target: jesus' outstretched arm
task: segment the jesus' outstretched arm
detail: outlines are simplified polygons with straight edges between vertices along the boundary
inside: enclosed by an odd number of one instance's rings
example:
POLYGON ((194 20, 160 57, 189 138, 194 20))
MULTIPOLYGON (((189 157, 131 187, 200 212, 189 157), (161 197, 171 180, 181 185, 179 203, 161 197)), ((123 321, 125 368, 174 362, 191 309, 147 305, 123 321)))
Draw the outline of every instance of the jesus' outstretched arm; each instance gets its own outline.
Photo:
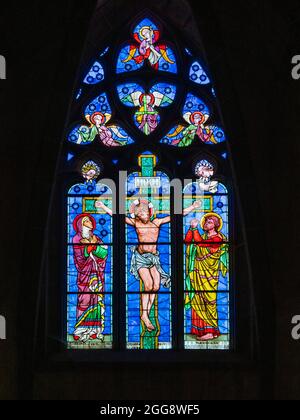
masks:
POLYGON ((169 215, 168 217, 160 218, 155 219, 153 222, 154 223, 159 226, 170 223, 171 222, 171 218, 169 215))
POLYGON ((135 223, 135 219, 127 217, 125 219, 125 223, 128 225, 133 226, 137 225, 135 223))
POLYGON ((201 202, 203 201, 195 201, 192 206, 191 206, 187 208, 183 211, 183 215, 186 216, 195 211, 196 210, 201 208, 203 203, 201 202))
POLYGON ((113 211, 109 208, 101 201, 96 201, 95 206, 98 210, 104 210, 105 212, 106 213, 112 217, 113 215, 113 211))

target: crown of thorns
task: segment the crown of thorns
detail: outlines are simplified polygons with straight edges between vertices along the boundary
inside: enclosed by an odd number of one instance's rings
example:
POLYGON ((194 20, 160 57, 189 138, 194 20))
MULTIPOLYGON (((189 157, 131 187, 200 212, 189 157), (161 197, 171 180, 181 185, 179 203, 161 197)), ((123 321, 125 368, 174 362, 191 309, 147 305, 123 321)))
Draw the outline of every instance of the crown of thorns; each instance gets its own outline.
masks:
POLYGON ((153 217, 154 213, 154 207, 152 203, 147 200, 139 199, 141 200, 135 200, 132 204, 130 210, 131 216, 132 218, 136 218, 136 215, 137 209, 141 207, 149 209, 150 217, 153 217))

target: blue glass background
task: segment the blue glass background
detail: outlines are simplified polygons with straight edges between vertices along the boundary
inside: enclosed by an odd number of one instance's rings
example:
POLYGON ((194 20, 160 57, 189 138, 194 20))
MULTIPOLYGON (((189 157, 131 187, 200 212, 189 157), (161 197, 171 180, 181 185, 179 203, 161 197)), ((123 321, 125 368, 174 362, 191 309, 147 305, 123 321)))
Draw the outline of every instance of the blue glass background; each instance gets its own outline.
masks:
POLYGON ((191 64, 189 76, 191 81, 193 81, 193 82, 201 85, 205 85, 210 84, 210 80, 199 61, 195 61, 192 65, 191 64))
POLYGON ((159 61, 159 71, 167 72, 175 74, 177 74, 178 70, 176 62, 176 57, 174 52, 171 48, 167 46, 166 51, 167 54, 170 60, 174 62, 173 64, 168 62, 162 57, 159 61))
POLYGON ((189 112, 193 113, 196 112, 202 112, 203 114, 210 115, 210 111, 208 106, 206 105, 204 101, 194 95, 190 93, 187 96, 183 110, 183 114, 185 114, 189 112))
POLYGON ((104 79, 104 71, 103 67, 99 61, 96 61, 93 65, 84 79, 84 83, 86 84, 93 85, 97 84, 103 81, 104 79))
POLYGON ((85 115, 87 115, 91 116, 96 112, 100 112, 104 114, 109 114, 110 116, 112 112, 106 93, 103 93, 96 97, 86 108, 85 111, 85 115))
MULTIPOLYGON (((154 92, 158 92, 165 96, 171 100, 171 102, 173 102, 176 96, 176 90, 177 90, 175 85, 172 85, 168 83, 160 83, 155 85, 150 89, 150 93, 154 94, 154 92)), ((166 102, 160 105, 162 107, 166 107, 170 105, 170 103, 166 102)))
MULTIPOLYGON (((130 53, 130 45, 123 47, 120 52, 117 63, 117 67, 116 70, 117 74, 128 72, 131 72, 139 70, 144 64, 143 62, 138 64, 134 60, 130 60, 130 61, 126 63, 122 62, 127 59, 130 53)), ((137 50, 134 56, 138 56, 139 54, 138 50, 137 50)))
POLYGON ((139 34, 141 29, 146 26, 153 27, 151 28, 155 31, 159 30, 158 26, 152 21, 150 19, 146 18, 145 18, 135 27, 133 32, 139 34))
POLYGON ((136 83, 127 83, 118 86, 117 89, 119 97, 123 104, 129 107, 135 107, 134 103, 129 100, 124 99, 135 92, 139 92, 144 93, 144 88, 138 84, 136 83))

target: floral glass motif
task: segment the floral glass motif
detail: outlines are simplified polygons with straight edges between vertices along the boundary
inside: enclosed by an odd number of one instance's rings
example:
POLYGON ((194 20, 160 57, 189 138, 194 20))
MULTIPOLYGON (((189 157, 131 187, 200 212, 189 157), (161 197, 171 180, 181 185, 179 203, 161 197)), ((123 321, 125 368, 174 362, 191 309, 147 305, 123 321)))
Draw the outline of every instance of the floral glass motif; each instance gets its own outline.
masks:
POLYGON ((177 73, 177 67, 175 55, 171 48, 164 43, 158 41, 161 39, 161 33, 157 26, 149 19, 144 19, 135 29, 133 34, 134 42, 122 49, 119 56, 117 64, 117 73, 122 73, 136 71, 141 68, 147 61, 154 70, 172 73, 177 73))
POLYGON ((207 161, 202 161, 197 165, 196 174, 200 175, 199 182, 190 184, 184 190, 184 245, 185 267, 185 349, 220 350, 228 350, 230 346, 230 304, 229 281, 229 244, 228 193, 225 186, 215 181, 212 186, 211 176, 214 169, 207 161))
POLYGON ((129 107, 137 107, 138 111, 135 113, 134 120, 136 125, 145 135, 149 135, 157 128, 160 121, 160 116, 157 108, 162 108, 170 106, 174 101, 176 94, 176 87, 165 83, 161 83, 153 86, 147 94, 142 87, 135 83, 128 83, 118 87, 119 98, 123 104, 129 107))
POLYGON ((112 223, 111 219, 101 208, 98 204, 100 199, 112 209, 112 192, 106 185, 95 182, 100 174, 100 168, 94 161, 89 161, 81 168, 85 183, 74 185, 70 190, 68 196, 68 242, 67 265, 68 291, 67 305, 68 310, 67 342, 70 349, 112 349, 112 316, 113 269, 112 262, 113 254, 112 223))
POLYGON ((193 82, 201 85, 205 85, 210 84, 210 80, 208 76, 204 70, 202 65, 197 61, 191 65, 190 72, 189 76, 191 81, 193 81, 193 82))
POLYGON ((188 94, 183 111, 183 118, 188 125, 179 124, 170 131, 162 141, 162 143, 179 147, 186 147, 192 145, 197 136, 204 144, 216 144, 226 141, 224 130, 219 127, 214 125, 208 125, 207 122, 210 117, 210 111, 207 105, 199 98, 192 94, 188 94))
POLYGON ((88 105, 85 110, 85 117, 89 124, 89 126, 85 125, 77 125, 71 132, 68 137, 68 140, 73 143, 83 145, 87 145, 93 142, 97 137, 104 146, 111 147, 116 147, 125 146, 133 143, 133 139, 128 135, 122 127, 114 124, 108 124, 112 117, 112 111, 105 93, 101 94, 88 105))

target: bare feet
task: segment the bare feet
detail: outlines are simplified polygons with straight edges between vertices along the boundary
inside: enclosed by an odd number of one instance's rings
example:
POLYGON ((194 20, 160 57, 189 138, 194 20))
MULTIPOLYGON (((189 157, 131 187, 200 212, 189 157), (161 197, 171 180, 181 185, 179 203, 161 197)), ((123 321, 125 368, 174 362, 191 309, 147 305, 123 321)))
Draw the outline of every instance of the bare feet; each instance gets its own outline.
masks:
POLYGON ((210 341, 215 339, 214 335, 212 334, 206 334, 206 335, 201 337, 197 337, 197 341, 203 342, 204 341, 210 341))
POLYGON ((144 323, 148 331, 151 332, 155 331, 156 328, 154 327, 149 318, 145 313, 141 318, 141 319, 144 323))

